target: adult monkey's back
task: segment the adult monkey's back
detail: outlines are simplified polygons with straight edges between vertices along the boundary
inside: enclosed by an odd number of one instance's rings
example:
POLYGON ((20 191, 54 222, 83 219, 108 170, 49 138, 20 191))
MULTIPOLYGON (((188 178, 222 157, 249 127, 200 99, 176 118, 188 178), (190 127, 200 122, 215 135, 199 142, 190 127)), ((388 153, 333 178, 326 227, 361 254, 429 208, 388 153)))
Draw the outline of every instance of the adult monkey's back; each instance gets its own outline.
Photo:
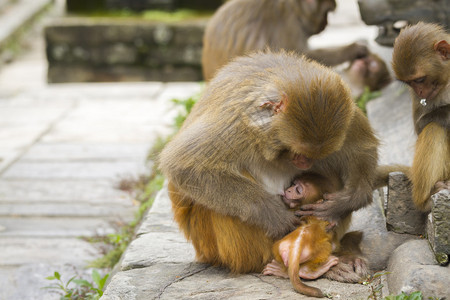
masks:
POLYGON ((295 51, 300 54, 304 54, 313 59, 330 66, 335 65, 367 55, 367 47, 356 43, 341 47, 325 49, 308 50, 307 40, 311 36, 324 30, 327 24, 327 13, 335 9, 336 5, 335 0, 234 0, 227 2, 218 9, 207 25, 203 40, 202 64, 204 78, 209 81, 214 75, 217 70, 232 58, 257 50, 263 50, 267 48, 274 50, 282 49, 295 51))
MULTIPOLYGON (((340 225, 352 212, 370 203, 372 194, 372 185, 377 159, 377 141, 366 118, 352 101, 348 89, 337 74, 327 68, 293 54, 255 53, 247 57, 239 57, 221 69, 207 87, 203 96, 196 104, 178 134, 172 139, 161 153, 160 165, 169 182, 169 191, 175 218, 188 239, 192 241, 199 261, 227 267, 234 272, 260 271, 272 258, 270 251, 274 239, 279 239, 295 228, 298 223, 298 217, 284 205, 281 196, 294 177, 306 170, 327 176, 334 176, 340 184, 340 191, 326 195, 327 201, 313 206, 302 214, 315 215, 340 225)), ((356 273, 351 266, 339 270, 339 264, 332 269, 344 274, 342 280, 352 281, 356 274, 346 274, 344 270, 356 273)), ((353 263, 353 259, 346 259, 342 263, 353 263)))

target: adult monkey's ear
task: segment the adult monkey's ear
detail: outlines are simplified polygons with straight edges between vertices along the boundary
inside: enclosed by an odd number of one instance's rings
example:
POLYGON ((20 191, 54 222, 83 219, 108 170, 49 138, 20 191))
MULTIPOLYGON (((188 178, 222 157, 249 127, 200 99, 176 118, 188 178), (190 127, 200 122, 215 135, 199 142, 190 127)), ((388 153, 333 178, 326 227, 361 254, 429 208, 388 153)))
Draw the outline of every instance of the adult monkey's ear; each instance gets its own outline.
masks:
POLYGON ((267 101, 261 104, 259 107, 273 109, 271 110, 275 113, 273 114, 277 114, 280 112, 284 112, 288 103, 288 98, 286 94, 286 93, 283 92, 279 101, 278 102, 274 101, 267 101))
POLYGON ((450 46, 445 39, 435 43, 434 46, 434 50, 439 53, 439 54, 443 60, 446 60, 450 58, 450 46))

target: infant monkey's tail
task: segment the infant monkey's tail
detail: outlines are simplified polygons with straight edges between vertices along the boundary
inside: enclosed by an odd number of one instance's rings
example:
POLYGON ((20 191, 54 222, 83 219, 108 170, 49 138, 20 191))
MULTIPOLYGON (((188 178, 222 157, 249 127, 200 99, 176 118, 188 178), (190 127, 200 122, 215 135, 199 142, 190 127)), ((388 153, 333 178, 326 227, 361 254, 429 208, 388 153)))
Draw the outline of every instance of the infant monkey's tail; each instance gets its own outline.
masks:
MULTIPOLYGON (((307 285, 302 282, 299 276, 300 264, 301 255, 299 254, 306 250, 301 243, 294 246, 294 248, 299 247, 298 251, 290 251, 289 255, 288 272, 291 283, 296 291, 300 293, 305 295, 320 298, 325 296, 320 289, 312 287, 307 285)), ((299 243, 300 239, 296 239, 295 243, 299 243)), ((300 235, 305 234, 303 231, 300 235)))

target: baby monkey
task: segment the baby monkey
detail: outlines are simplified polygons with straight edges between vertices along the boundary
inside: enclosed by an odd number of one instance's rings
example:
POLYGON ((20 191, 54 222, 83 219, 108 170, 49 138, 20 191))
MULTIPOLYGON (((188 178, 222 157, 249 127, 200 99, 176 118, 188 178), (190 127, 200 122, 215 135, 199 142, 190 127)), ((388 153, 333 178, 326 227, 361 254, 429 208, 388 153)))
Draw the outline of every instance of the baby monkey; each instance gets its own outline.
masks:
MULTIPOLYGON (((272 251, 275 259, 271 263, 267 264, 263 271, 263 275, 273 275, 285 278, 289 278, 295 290, 300 293, 310 296, 317 297, 325 297, 321 290, 304 284, 299 277, 306 279, 315 279, 327 272, 330 268, 338 263, 338 258, 331 255, 333 248, 333 233, 328 230, 330 227, 330 223, 311 216, 301 218, 301 223, 299 227, 274 244, 272 251)), ((312 203, 321 199, 324 192, 324 187, 333 187, 333 183, 318 175, 312 174, 305 174, 295 180, 292 186, 287 189, 283 196, 283 200, 289 208, 293 209, 303 204, 312 203)))

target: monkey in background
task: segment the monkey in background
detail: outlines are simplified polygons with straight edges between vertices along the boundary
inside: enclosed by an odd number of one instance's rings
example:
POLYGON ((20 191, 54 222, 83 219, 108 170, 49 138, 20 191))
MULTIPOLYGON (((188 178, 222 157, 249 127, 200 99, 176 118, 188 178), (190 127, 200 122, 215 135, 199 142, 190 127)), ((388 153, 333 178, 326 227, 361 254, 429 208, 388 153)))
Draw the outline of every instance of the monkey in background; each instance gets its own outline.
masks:
POLYGON ((416 207, 423 211, 429 211, 431 207, 430 196, 441 189, 450 189, 450 77, 450 35, 439 25, 420 22, 415 25, 409 26, 403 29, 395 41, 394 46, 392 65, 397 79, 410 86, 413 111, 413 119, 417 138, 413 162, 409 176, 412 183, 412 196, 416 207))
POLYGON ((362 57, 367 56, 368 52, 367 47, 360 43, 355 43, 341 47, 322 49, 308 50, 307 40, 311 36, 324 30, 327 24, 327 14, 336 8, 336 0, 233 0, 225 3, 220 7, 209 21, 206 27, 203 40, 202 64, 204 79, 209 82, 218 69, 224 65, 234 57, 243 55, 258 50, 270 49, 274 51, 282 49, 295 51, 328 66, 333 66, 362 57))
POLYGON ((351 90, 353 99, 358 99, 363 93, 366 86, 371 92, 379 90, 388 85, 392 80, 387 65, 377 54, 369 53, 366 57, 358 58, 350 62, 349 67, 343 70, 338 70, 338 72, 349 86, 351 90))
MULTIPOLYGON (((292 53, 268 51, 237 58, 222 68, 208 85, 203 96, 195 105, 179 132, 164 148, 160 157, 160 167, 169 182, 169 192, 175 219, 188 240, 192 241, 198 261, 229 268, 233 273, 261 272, 272 256, 271 249, 274 240, 278 240, 296 228, 300 221, 299 216, 314 216, 319 217, 339 227, 353 211, 365 206, 371 202, 377 157, 378 142, 367 119, 354 103, 347 87, 336 73, 321 65, 292 53), (304 205, 294 213, 286 208, 280 197, 293 178, 307 171, 335 178, 339 185, 336 191, 325 195, 323 202, 304 205)), ((348 252, 327 274, 327 278, 350 282, 357 281, 368 272, 367 265, 362 264, 359 253, 348 252)))

